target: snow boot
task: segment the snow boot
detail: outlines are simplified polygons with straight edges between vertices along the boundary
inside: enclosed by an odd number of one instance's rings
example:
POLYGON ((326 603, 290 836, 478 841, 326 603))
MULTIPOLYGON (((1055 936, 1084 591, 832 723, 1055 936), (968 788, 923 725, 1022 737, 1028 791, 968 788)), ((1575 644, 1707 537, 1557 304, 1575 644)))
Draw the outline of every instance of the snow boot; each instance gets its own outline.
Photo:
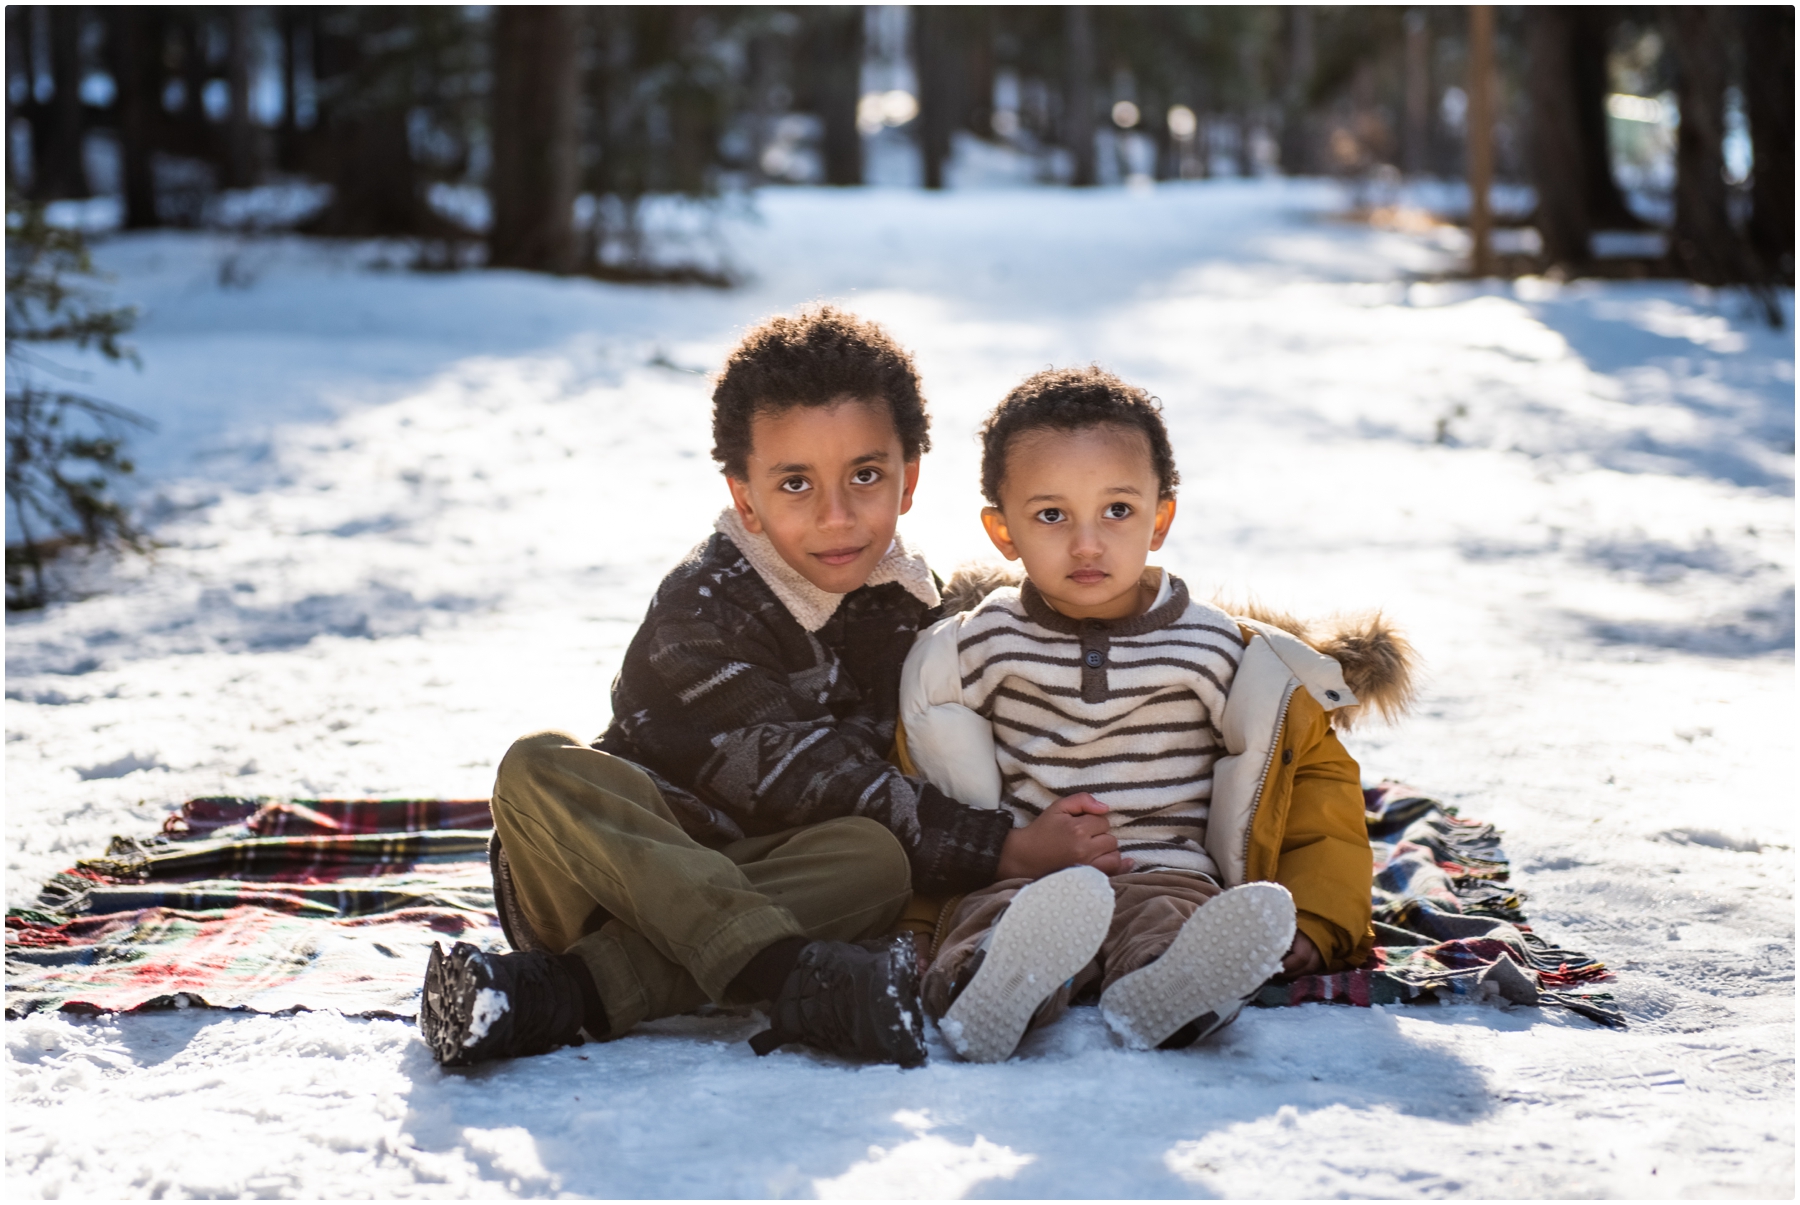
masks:
POLYGON ((1293 900, 1285 888, 1270 882, 1253 882, 1228 890, 1199 907, 1185 922, 1167 951, 1153 962, 1119 979, 1103 993, 1100 1004, 1106 1022, 1128 1047, 1136 1049, 1186 1045, 1222 1028, 1279 968, 1296 932, 1293 900))
POLYGON ((444 1066, 462 1066, 499 1058, 533 1055, 580 1043, 584 1016, 584 994, 574 973, 557 958, 540 952, 489 954, 466 942, 457 942, 447 955, 435 941, 428 964, 418 1026, 435 1059, 444 1066))
POLYGON ((503 933, 514 951, 551 953, 550 949, 539 939, 519 905, 508 859, 497 832, 490 837, 488 850, 495 906, 503 933))
POLYGON ((853 943, 814 941, 805 946, 769 1007, 770 1028, 749 1039, 752 1048, 760 1057, 792 1041, 843 1057, 915 1067, 927 1061, 918 993, 918 967, 910 932, 888 940, 853 943))
POLYGON ((1028 884, 1013 897, 971 962, 975 970, 937 1025, 961 1058, 982 1063, 1003 1061, 1013 1053, 1037 1009, 1064 983, 1084 967, 1098 951, 1111 925, 1115 896, 1106 875, 1090 866, 1069 868, 1028 884))

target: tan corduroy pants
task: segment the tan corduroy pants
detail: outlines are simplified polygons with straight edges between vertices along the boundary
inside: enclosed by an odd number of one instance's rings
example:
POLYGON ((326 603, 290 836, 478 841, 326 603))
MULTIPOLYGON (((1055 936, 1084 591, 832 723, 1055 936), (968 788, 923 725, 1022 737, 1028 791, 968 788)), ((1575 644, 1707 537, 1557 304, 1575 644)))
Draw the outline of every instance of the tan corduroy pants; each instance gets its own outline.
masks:
MULTIPOLYGON (((1110 929, 1095 957, 1066 984, 1059 987, 1033 1015, 1030 1029, 1051 1023, 1065 1012, 1070 1001, 1090 988, 1102 991, 1120 978, 1152 962, 1166 951, 1189 916, 1222 890, 1207 880, 1178 872, 1148 871, 1113 875, 1114 911, 1110 929)), ((956 979, 979 950, 1015 895, 1030 881, 1011 878, 967 895, 953 910, 936 945, 935 955, 921 982, 921 1001, 928 1015, 940 1019, 952 1003, 956 979)))
POLYGON ((593 975, 615 1037, 640 1021, 688 1012, 705 1003, 754 1003, 729 997, 728 985, 755 953, 789 936, 848 941, 883 934, 897 920, 909 897, 910 868, 901 844, 883 825, 863 817, 845 817, 710 849, 686 836, 649 777, 632 763, 599 751, 563 732, 543 732, 517 740, 501 763, 492 800, 495 827, 508 857, 518 901, 535 933, 550 949, 578 954, 593 975))

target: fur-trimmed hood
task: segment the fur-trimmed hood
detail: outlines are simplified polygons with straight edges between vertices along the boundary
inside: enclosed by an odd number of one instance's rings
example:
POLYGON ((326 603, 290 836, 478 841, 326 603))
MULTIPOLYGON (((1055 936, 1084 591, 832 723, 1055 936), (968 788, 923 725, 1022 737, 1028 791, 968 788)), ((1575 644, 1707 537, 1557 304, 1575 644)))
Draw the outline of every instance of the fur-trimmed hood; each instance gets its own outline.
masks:
POLYGON ((1353 613, 1337 613, 1316 621, 1306 621, 1252 599, 1240 602, 1215 597, 1214 603, 1231 615, 1263 623, 1284 630, 1340 664, 1345 682, 1357 696, 1358 703, 1331 712, 1333 726, 1347 731, 1371 708, 1389 723, 1395 722, 1409 710, 1416 694, 1420 673, 1419 654, 1381 610, 1353 613))
MULTIPOLYGON (((1318 620, 1303 620, 1252 598, 1242 601, 1217 596, 1211 601, 1229 614, 1282 629, 1339 663, 1345 681, 1359 701, 1331 712, 1332 726, 1348 731, 1370 708, 1391 724, 1407 713, 1416 695, 1421 668, 1419 655, 1403 633, 1380 611, 1335 614, 1318 620)), ((1010 565, 979 561, 958 567, 943 590, 945 613, 970 610, 995 589, 1017 585, 1024 579, 1021 569, 1010 565)))

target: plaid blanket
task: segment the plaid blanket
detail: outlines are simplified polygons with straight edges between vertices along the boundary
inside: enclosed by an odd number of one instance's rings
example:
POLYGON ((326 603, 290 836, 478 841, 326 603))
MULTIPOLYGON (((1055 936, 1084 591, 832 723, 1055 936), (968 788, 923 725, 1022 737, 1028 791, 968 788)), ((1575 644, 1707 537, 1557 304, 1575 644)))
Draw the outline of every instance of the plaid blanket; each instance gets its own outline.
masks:
POLYGON ((1268 984, 1254 1003, 1271 1007, 1329 1000, 1363 1006, 1461 996, 1567 1008, 1604 1025, 1624 1026, 1624 1018, 1606 993, 1569 990, 1611 977, 1603 964, 1587 956, 1550 945, 1524 922, 1521 893, 1507 884, 1509 864, 1494 826, 1460 818, 1456 810, 1401 784, 1386 782, 1365 790, 1365 817, 1374 853, 1373 916, 1377 944, 1367 965, 1355 970, 1268 984))
MULTIPOLYGON (((93 1013, 197 1005, 270 1012, 322 1008, 369 1016, 414 1017, 429 945, 441 936, 502 950, 485 850, 492 823, 486 800, 273 801, 209 797, 188 802, 150 839, 115 838, 105 854, 56 875, 45 887, 35 908, 7 914, 7 1017, 52 1007, 93 1013)), ((1457 996, 1566 1007, 1608 1025, 1624 1024, 1607 995, 1569 990, 1608 976, 1600 962, 1547 944, 1525 924, 1496 831, 1403 786, 1385 783, 1365 791, 1366 815, 1377 858, 1373 893, 1378 947, 1366 968, 1268 986, 1256 1002, 1265 1006, 1330 1001, 1364 1005, 1457 996)))
POLYGON ((52 878, 33 909, 7 912, 7 1017, 51 1007, 92 1013, 200 1005, 270 1012, 326 1007, 357 1015, 414 1017, 428 946, 440 936, 505 949, 495 915, 486 852, 491 818, 486 800, 270 801, 210 797, 187 802, 151 839, 115 838, 106 852, 52 878))

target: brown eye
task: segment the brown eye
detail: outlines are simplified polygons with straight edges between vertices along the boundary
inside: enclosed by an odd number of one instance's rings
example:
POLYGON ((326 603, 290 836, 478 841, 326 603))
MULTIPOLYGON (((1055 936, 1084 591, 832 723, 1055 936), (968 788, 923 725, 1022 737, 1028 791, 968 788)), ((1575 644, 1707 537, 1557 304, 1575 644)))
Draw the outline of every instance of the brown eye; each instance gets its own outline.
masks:
POLYGON ((856 471, 851 478, 852 484, 863 485, 869 485, 878 482, 881 476, 879 470, 872 468, 866 467, 856 471))
POLYGON ((1035 517, 1041 522, 1048 524, 1056 524, 1062 522, 1065 517, 1064 512, 1059 508, 1052 507, 1040 510, 1035 517))
POLYGON ((779 488, 784 492, 795 494, 807 491, 811 488, 810 482, 801 477, 790 477, 781 482, 779 488))
POLYGON ((1118 520, 1129 517, 1133 513, 1130 504, 1119 502, 1109 505, 1104 513, 1107 518, 1118 520))

